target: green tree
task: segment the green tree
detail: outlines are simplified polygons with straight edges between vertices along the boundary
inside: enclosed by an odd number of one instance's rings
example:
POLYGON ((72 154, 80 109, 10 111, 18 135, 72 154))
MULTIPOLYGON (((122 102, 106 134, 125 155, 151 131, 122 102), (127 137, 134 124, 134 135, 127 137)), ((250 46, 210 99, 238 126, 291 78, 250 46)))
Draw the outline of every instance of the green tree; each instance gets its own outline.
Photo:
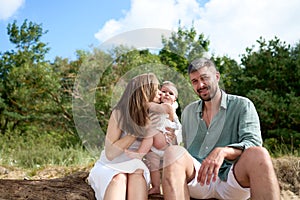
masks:
POLYGON ((56 105, 61 112, 57 117, 58 118, 57 123, 62 129, 70 133, 75 134, 76 130, 74 123, 72 112, 72 103, 73 89, 75 80, 83 59, 81 55, 82 50, 77 52, 78 55, 76 60, 72 61, 66 58, 56 57, 54 62, 50 65, 58 78, 57 80, 60 86, 59 90, 57 90, 56 96, 53 96, 53 99, 56 103, 56 105))
POLYGON ((220 86, 220 87, 228 93, 233 94, 238 94, 239 92, 240 78, 243 72, 243 68, 233 59, 230 58, 226 56, 220 57, 214 57, 214 55, 211 59, 213 60, 221 75, 220 86))
POLYGON ((261 37, 258 41, 258 48, 253 47, 246 49, 246 54, 244 54, 242 58, 243 72, 241 79, 239 90, 240 94, 245 95, 252 99, 256 106, 261 120, 262 130, 262 134, 265 139, 274 138, 278 141, 291 145, 291 144, 300 146, 299 129, 300 131, 300 117, 299 96, 300 90, 299 86, 300 72, 300 59, 299 42, 294 48, 284 42, 282 42, 276 37, 268 42, 261 37))
POLYGON ((177 70, 186 76, 187 72, 187 67, 189 63, 196 58, 203 56, 205 52, 208 52, 208 47, 210 43, 209 39, 205 39, 204 34, 200 34, 198 35, 194 27, 189 29, 185 29, 179 26, 177 32, 172 32, 170 38, 162 37, 163 48, 159 53, 162 63, 168 65, 168 66, 177 70))
POLYGON ((7 130, 14 130, 18 128, 19 130, 24 131, 29 127, 39 122, 39 127, 49 127, 50 123, 49 122, 54 120, 54 116, 59 112, 56 108, 56 103, 52 100, 56 95, 56 91, 60 88, 55 75, 49 64, 45 59, 45 54, 50 50, 45 43, 41 42, 41 36, 47 32, 43 32, 41 25, 30 22, 28 23, 26 19, 23 24, 19 27, 16 21, 8 25, 7 32, 11 43, 15 45, 14 49, 0 53, 0 91, 1 95, 0 106, 1 134, 5 134, 7 130))
MULTIPOLYGON (((292 58, 292 47, 284 42, 281 42, 279 38, 275 37, 276 38, 267 42, 265 39, 261 38, 256 42, 259 44, 257 51, 254 47, 252 48, 247 48, 246 51, 247 55, 243 55, 241 60, 244 67, 245 65, 244 76, 244 84, 246 87, 250 85, 254 88, 273 91, 280 96, 284 96, 292 91, 296 92, 296 95, 299 95, 299 66, 298 62, 296 58, 292 58)), ((240 91, 245 94, 247 93, 246 89, 245 91, 240 91)), ((297 48, 294 49, 294 54, 298 54, 295 51, 297 48)))

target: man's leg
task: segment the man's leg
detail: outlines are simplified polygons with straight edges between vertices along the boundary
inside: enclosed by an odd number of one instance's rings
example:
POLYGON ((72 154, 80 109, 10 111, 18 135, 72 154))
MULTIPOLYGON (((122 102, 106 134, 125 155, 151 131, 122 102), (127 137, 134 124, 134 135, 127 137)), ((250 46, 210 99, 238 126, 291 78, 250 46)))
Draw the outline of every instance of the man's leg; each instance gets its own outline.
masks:
POLYGON ((271 158, 269 154, 265 148, 261 147, 252 147, 245 150, 242 154, 239 160, 234 167, 234 173, 237 180, 240 185, 244 187, 250 187, 251 195, 251 200, 261 199, 280 200, 280 191, 278 182, 273 166, 271 158))
POLYGON ((166 200, 177 200, 175 199, 183 200, 189 200, 190 198, 188 189, 187 184, 188 181, 193 179, 195 175, 193 161, 192 157, 188 153, 183 147, 174 145, 167 148, 164 155, 164 164, 162 182, 164 198, 166 200))

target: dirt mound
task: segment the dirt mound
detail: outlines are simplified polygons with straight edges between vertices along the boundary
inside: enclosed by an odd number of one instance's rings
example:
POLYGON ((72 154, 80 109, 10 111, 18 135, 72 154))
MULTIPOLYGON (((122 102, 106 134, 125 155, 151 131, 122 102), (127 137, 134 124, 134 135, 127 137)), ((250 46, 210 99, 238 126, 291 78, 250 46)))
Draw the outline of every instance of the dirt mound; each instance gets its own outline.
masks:
POLYGON ((273 162, 276 173, 278 178, 282 196, 282 199, 300 199, 300 158, 298 157, 283 157, 281 158, 273 159, 273 162))
POLYGON ((87 172, 79 172, 63 178, 50 179, 36 180, 11 180, 4 179, 0 180, 0 199, 19 199, 36 200, 42 199, 44 200, 49 199, 61 200, 65 199, 72 200, 70 199, 87 200, 93 200, 95 199, 93 190, 91 188, 85 181, 88 174, 87 172))

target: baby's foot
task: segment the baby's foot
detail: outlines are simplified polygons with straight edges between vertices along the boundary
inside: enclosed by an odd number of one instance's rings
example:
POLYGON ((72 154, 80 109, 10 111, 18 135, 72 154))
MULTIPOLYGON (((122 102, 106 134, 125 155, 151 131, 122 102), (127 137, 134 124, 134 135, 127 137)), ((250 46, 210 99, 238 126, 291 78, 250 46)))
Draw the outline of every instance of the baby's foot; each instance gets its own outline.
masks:
POLYGON ((160 194, 160 188, 158 187, 152 187, 148 192, 149 195, 154 194, 160 194))

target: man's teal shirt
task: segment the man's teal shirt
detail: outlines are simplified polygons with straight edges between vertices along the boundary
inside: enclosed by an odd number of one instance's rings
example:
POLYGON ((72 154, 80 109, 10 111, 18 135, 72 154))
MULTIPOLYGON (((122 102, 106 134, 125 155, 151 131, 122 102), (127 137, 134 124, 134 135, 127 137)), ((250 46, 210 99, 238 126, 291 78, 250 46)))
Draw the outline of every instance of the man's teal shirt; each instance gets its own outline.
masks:
MULTIPOLYGON (((226 146, 241 149, 243 150, 253 146, 262 146, 262 141, 259 118, 253 103, 248 98, 227 94, 223 90, 219 111, 216 116, 214 116, 209 127, 207 127, 205 122, 202 118, 203 101, 199 100, 191 103, 183 111, 181 120, 182 124, 182 132, 184 145, 191 155, 200 162, 216 147, 224 147, 226 146)), ((231 166, 236 160, 234 161, 225 160, 222 165, 219 172, 219 176, 221 180, 227 180, 227 176, 231 166)))

